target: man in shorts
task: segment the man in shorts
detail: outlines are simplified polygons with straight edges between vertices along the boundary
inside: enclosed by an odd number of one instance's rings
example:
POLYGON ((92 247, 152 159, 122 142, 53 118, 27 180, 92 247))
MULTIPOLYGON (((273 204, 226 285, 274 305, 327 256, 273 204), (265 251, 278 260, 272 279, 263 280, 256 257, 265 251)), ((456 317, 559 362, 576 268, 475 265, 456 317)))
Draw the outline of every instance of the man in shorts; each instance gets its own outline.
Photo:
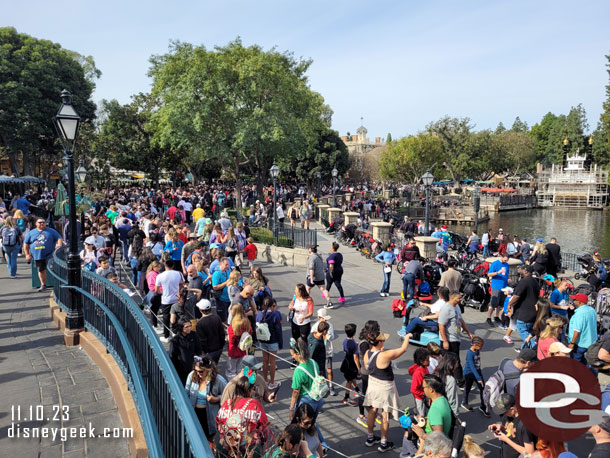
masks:
POLYGON ((307 262, 308 274, 306 285, 308 294, 310 294, 312 288, 316 286, 320 289, 323 299, 328 299, 329 295, 325 287, 325 276, 324 263, 317 251, 317 245, 313 245, 309 247, 309 257, 307 262))
POLYGON ((46 220, 39 217, 36 221, 36 228, 30 231, 26 236, 24 242, 23 249, 26 256, 26 260, 29 262, 33 259, 35 261, 41 285, 37 290, 41 292, 46 289, 47 269, 47 262, 52 258, 54 251, 62 245, 62 239, 60 235, 55 229, 47 228, 46 220))

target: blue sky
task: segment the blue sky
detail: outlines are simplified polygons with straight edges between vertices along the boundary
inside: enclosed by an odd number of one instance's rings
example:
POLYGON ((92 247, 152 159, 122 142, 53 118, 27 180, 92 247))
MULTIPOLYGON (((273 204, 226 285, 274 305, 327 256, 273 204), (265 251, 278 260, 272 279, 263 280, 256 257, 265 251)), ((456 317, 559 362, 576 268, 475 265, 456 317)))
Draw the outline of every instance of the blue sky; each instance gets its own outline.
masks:
POLYGON ((371 138, 391 132, 394 138, 414 133, 445 115, 471 118, 477 129, 494 128, 501 121, 509 127, 517 115, 530 125, 539 121, 546 112, 567 113, 570 107, 582 103, 587 112, 592 131, 598 122, 608 78, 605 55, 610 53, 610 1, 441 1, 287 0, 149 1, 33 0, 19 2, 3 0, 0 26, 14 26, 18 31, 59 43, 64 47, 93 57, 102 73, 93 99, 114 98, 125 104, 132 94, 151 88, 147 74, 149 55, 166 53, 169 41, 174 39, 208 46, 223 45, 240 35, 245 45, 257 44, 314 60, 308 74, 312 89, 321 93, 334 112, 333 127, 342 134, 355 132, 362 116, 371 138))

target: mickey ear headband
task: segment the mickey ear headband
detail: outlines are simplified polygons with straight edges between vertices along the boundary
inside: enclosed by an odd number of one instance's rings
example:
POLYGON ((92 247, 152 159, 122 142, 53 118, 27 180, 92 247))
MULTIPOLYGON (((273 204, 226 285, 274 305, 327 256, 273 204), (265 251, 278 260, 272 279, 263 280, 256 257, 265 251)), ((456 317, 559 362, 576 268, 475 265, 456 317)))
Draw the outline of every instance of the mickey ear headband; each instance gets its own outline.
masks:
POLYGON ((248 378, 249 384, 253 386, 256 380, 256 372, 248 367, 247 366, 243 368, 243 370, 242 375, 248 378))
POLYGON ((290 348, 294 351, 298 353, 298 348, 297 344, 296 339, 292 338, 290 338, 290 348))

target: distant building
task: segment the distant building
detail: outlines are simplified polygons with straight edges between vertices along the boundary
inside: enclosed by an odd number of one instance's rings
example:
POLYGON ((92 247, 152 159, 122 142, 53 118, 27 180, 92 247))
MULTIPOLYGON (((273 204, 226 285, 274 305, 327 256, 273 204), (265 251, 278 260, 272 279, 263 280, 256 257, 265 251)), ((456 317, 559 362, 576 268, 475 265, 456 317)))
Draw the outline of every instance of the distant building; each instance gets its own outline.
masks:
POLYGON ((567 165, 563 167, 553 164, 550 169, 545 169, 538 163, 537 178, 538 190, 536 194, 538 199, 538 205, 545 207, 567 207, 590 208, 602 208, 606 206, 608 193, 608 171, 596 165, 591 165, 588 170, 585 165, 586 161, 586 154, 581 155, 579 150, 573 156, 567 156, 567 165))
POLYGON ((347 147, 351 162, 351 166, 348 175, 350 179, 357 181, 363 180, 368 181, 373 180, 377 178, 378 164, 381 154, 386 147, 385 142, 381 137, 376 137, 374 142, 371 142, 367 136, 367 129, 362 125, 356 130, 357 134, 350 137, 346 136, 341 137, 347 147))

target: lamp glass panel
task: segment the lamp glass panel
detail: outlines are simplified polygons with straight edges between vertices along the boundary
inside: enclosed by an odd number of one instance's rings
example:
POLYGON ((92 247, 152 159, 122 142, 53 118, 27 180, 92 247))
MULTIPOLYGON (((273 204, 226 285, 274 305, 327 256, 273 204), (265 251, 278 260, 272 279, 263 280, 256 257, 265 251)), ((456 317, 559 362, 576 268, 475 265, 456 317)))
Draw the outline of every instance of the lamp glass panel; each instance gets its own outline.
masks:
POLYGON ((78 124, 78 119, 63 118, 59 117, 58 121, 61 127, 61 135, 65 136, 65 140, 74 141, 78 124))

